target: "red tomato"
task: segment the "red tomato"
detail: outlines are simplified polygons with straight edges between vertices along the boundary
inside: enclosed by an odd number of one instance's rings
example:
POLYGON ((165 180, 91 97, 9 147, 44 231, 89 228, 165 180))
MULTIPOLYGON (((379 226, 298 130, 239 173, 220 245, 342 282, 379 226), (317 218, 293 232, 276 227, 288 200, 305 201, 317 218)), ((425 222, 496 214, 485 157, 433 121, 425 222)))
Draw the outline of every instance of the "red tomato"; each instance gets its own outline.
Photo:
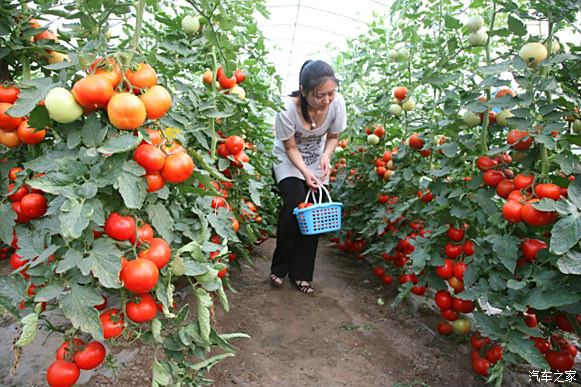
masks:
POLYGON ((515 188, 514 183, 512 179, 504 179, 497 184, 496 189, 496 193, 501 197, 506 199, 515 188))
POLYGON ((574 359, 568 351, 564 350, 558 351, 554 350, 550 350, 546 352, 545 357, 546 361, 550 364, 551 369, 561 372, 568 371, 572 369, 574 363, 574 359))
POLYGON ((411 292, 416 295, 424 295, 427 289, 427 287, 426 286, 422 286, 416 285, 411 288, 411 292))
POLYGON ((129 301, 126 305, 126 310, 128 318, 135 322, 139 323, 143 323, 151 320, 155 317, 157 312, 157 308, 155 300, 151 295, 147 294, 140 294, 138 302, 129 301))
MULTIPOLYGON (((22 184, 15 192, 8 196, 8 199, 12 201, 13 202, 19 202, 25 195, 29 193, 28 185, 22 184)), ((8 187, 8 192, 12 192, 14 189, 15 185, 14 183, 10 183, 8 187)))
POLYGON ((448 323, 438 323, 437 326, 437 330, 441 335, 445 336, 450 335, 453 331, 453 330, 452 326, 448 323))
POLYGON ((507 138, 507 143, 514 149, 522 151, 529 149, 532 144, 533 140, 528 131, 523 131, 516 129, 509 131, 507 138), (526 141, 522 139, 527 138, 526 141))
POLYGON ((103 296, 103 302, 101 304, 95 305, 94 306, 95 309, 101 311, 105 309, 108 303, 108 301, 107 297, 103 296))
POLYGON ((46 129, 38 130, 38 131, 34 128, 30 127, 28 124, 28 120, 23 120, 19 125, 17 129, 17 135, 22 142, 26 144, 32 145, 40 143, 44 138, 46 134, 46 129))
POLYGON ((155 192, 159 190, 165 186, 165 181, 159 172, 153 172, 155 173, 147 174, 145 175, 148 186, 147 188, 147 192, 155 192))
POLYGON ((227 150, 230 155, 236 155, 240 153, 244 148, 244 141, 241 137, 234 135, 235 136, 230 136, 226 139, 225 144, 227 150))
POLYGON ((408 91, 406 87, 402 86, 398 86, 400 87, 396 87, 393 92, 394 97, 400 101, 403 101, 407 96, 408 91))
POLYGON ((95 368, 101 364, 104 360, 106 356, 106 351, 105 347, 101 343, 97 341, 93 341, 88 344, 85 348, 80 351, 76 352, 74 356, 74 361, 79 368, 85 370, 90 370, 95 368))
POLYGON ((173 154, 167 157, 163 169, 160 171, 164 181, 172 183, 181 183, 188 179, 192 174, 195 167, 192 158, 188 154, 184 152, 173 154))
POLYGON ((500 98, 504 96, 509 95, 512 97, 515 97, 516 95, 516 94, 512 89, 508 88, 503 88, 499 90, 498 90, 495 95, 495 98, 500 98))
POLYGON ((498 162, 494 160, 487 156, 480 156, 477 161, 477 167, 482 171, 486 171, 491 169, 497 166, 498 162))
POLYGON ((88 111, 91 111, 105 108, 114 94, 114 90, 110 78, 105 75, 99 74, 93 74, 81 79, 74 84, 71 91, 76 101, 88 111))
POLYGON ((100 319, 103 331, 104 338, 106 339, 113 338, 121 334, 124 328, 124 318, 122 313, 120 309, 116 308, 112 308, 105 311, 100 314, 100 319))
POLYGON ((72 361, 75 353, 85 345, 85 342, 78 338, 74 338, 72 342, 67 340, 60 345, 55 354, 56 360, 61 360, 72 361), (72 343, 72 348, 70 347, 72 343))
POLYGON ((20 92, 20 90, 16 87, 12 85, 8 86, 4 84, 0 84, 0 102, 12 104, 16 101, 20 92))
POLYGON ((18 176, 19 172, 24 171, 24 169, 20 167, 14 167, 10 169, 9 174, 9 179, 12 181, 16 181, 17 179, 17 174, 18 176))
POLYGON ((464 231, 453 226, 452 226, 448 229, 447 234, 448 238, 453 241, 457 242, 461 241, 464 237, 464 231))
POLYGON ((431 202, 433 199, 433 195, 430 190, 428 190, 423 193, 420 191, 417 192, 417 197, 420 198, 421 201, 425 203, 431 202))
POLYGON ((80 371, 77 365, 74 363, 63 360, 57 360, 51 364, 47 370, 46 376, 47 382, 51 387, 69 387, 74 385, 78 380, 80 375, 80 371))
POLYGON ((157 119, 162 117, 168 112, 171 107, 172 103, 172 99, 170 93, 163 86, 155 85, 150 88, 143 94, 139 97, 145 106, 148 119, 157 119))
POLYGON ((134 130, 140 127, 145 122, 147 114, 145 105, 139 98, 132 94, 128 93, 119 93, 111 97, 107 106, 107 115, 112 125, 116 128, 122 130, 134 130))
POLYGON ((463 262, 458 262, 454 264, 453 272, 454 270, 454 277, 459 278, 457 279, 463 280, 463 275, 467 268, 467 265, 463 262))
POLYGON ((384 127, 382 126, 377 126, 374 131, 374 134, 380 138, 382 138, 385 134, 386 132, 384 127))
POLYGON ((530 263, 534 261, 538 252, 543 249, 545 249, 549 246, 545 242, 535 239, 527 239, 522 242, 521 246, 521 250, 526 261, 530 263))
POLYGON ((155 146, 148 144, 140 144, 135 150, 133 156, 134 161, 146 170, 146 173, 149 174, 162 170, 166 159, 166 155, 162 150, 155 146))
POLYGON ((393 276, 388 274, 385 274, 383 278, 383 283, 387 285, 391 285, 393 282, 393 276))
POLYGON ((554 184, 537 184, 534 188, 535 194, 540 198, 549 198, 555 200, 559 200, 561 196, 561 192, 560 187, 554 184))
POLYGON ((383 159, 386 163, 387 162, 391 161, 393 156, 392 157, 392 152, 388 150, 386 150, 383 155, 383 159))
POLYGON ((513 200, 508 200, 503 206, 502 211, 504 218, 508 221, 512 223, 519 223, 522 219, 521 214, 521 210, 523 207, 523 205, 517 201, 513 200))
POLYGON ((538 349, 540 353, 544 354, 548 352, 551 346, 550 345, 549 341, 543 338, 533 337, 530 339, 534 341, 534 346, 538 349))
POLYGON ((376 266, 373 270, 373 274, 378 277, 382 279, 385 274, 385 271, 383 267, 379 266, 376 266))
POLYGON ((21 210, 21 206, 20 201, 16 202, 11 202, 11 206, 13 210, 17 215, 17 222, 22 223, 27 223, 30 219, 30 218, 24 215, 21 210))
POLYGON ((416 149, 420 149, 424 147, 425 142, 416 132, 409 137, 409 146, 412 148, 416 149))
MULTIPOLYGON (((144 224, 144 225, 138 228, 137 231, 137 245, 139 245, 143 242, 150 242, 153 240, 154 236, 154 232, 152 228, 149 224, 144 224)), ((129 240, 132 244, 135 244, 136 238, 134 234, 129 240)))
POLYGON ((483 173, 483 180, 485 184, 492 187, 496 187, 499 183, 505 179, 505 176, 503 172, 498 170, 489 170, 483 173))
POLYGON ((236 86, 236 77, 234 76, 230 77, 222 76, 223 77, 218 76, 218 81, 222 89, 230 89, 236 86))
POLYGON ((465 256, 470 256, 474 254, 475 252, 475 246, 474 242, 470 240, 466 240, 463 245, 463 251, 465 256))
POLYGON ((245 79, 246 77, 244 71, 238 69, 234 72, 234 76, 237 84, 241 84, 245 79))
POLYGON ((20 202, 20 208, 22 215, 28 218, 37 218, 42 216, 46 213, 47 209, 47 202, 46 198, 42 195, 37 193, 30 193, 24 196, 23 196, 20 202))
POLYGON ((534 180, 534 176, 530 176, 521 174, 518 174, 514 179, 515 190, 516 189, 518 190, 526 188, 532 185, 534 180))
POLYGON ((473 301, 469 300, 465 300, 457 298, 453 298, 452 301, 452 305, 453 309, 460 313, 471 313, 474 309, 474 305, 473 301))
POLYGON ((151 88, 157 84, 157 75, 154 69, 148 64, 140 63, 134 69, 130 69, 126 70, 125 75, 128 82, 134 87, 132 91, 138 95, 141 91, 137 89, 147 88, 151 88))
POLYGON ((107 219, 104 226, 104 232, 110 237, 114 239, 119 241, 130 240, 131 238, 135 238, 136 232, 136 227, 135 220, 130 216, 122 216, 117 213, 111 213, 107 219))
POLYGON ((434 299, 437 306, 442 310, 447 310, 452 308, 452 298, 450 294, 447 290, 441 290, 435 293, 434 299))
POLYGON ((16 130, 19 125, 23 119, 22 117, 12 117, 5 112, 14 105, 10 103, 0 102, 0 129, 7 132, 16 130))
POLYGON ((479 375, 484 376, 488 376, 488 371, 490 366, 490 362, 485 358, 481 357, 477 354, 472 358, 472 366, 475 372, 479 375))
POLYGON ((147 259, 151 261, 156 264, 159 269, 163 268, 170 260, 171 256, 171 250, 170 246, 164 239, 160 238, 153 238, 150 242, 149 248, 139 253, 139 258, 147 259))
POLYGON ((436 267, 436 274, 441 278, 445 280, 449 279, 453 277, 453 261, 449 259, 445 259, 444 261, 444 265, 442 266, 436 267))
POLYGON ((481 336, 479 333, 476 333, 471 336, 470 341, 471 344, 474 350, 478 351, 482 348, 490 343, 490 339, 486 337, 481 336))
POLYGON ((157 283, 159 276, 159 270, 155 263, 149 260, 138 258, 128 262, 123 266, 120 274, 121 280, 123 283, 124 287, 133 293, 138 294, 147 293, 153 289, 157 283))
POLYGON ((108 78, 113 88, 117 87, 120 82, 122 78, 121 69, 119 65, 115 61, 113 58, 99 58, 93 62, 89 68, 89 74, 96 74, 104 76, 108 78))
POLYGON ((445 248, 445 253, 447 257, 451 259, 455 259, 461 255, 463 250, 463 245, 457 244, 453 244, 449 242, 447 242, 445 248))
POLYGON ((449 321, 454 321, 458 319, 459 317, 459 313, 453 309, 445 309, 441 310, 441 316, 445 319, 449 321))
POLYGON ((554 222, 556 218, 556 212, 543 212, 536 209, 532 206, 532 203, 538 202, 538 199, 531 199, 526 205, 522 206, 521 213, 521 217, 523 221, 529 225, 534 226, 541 226, 549 224, 554 222))

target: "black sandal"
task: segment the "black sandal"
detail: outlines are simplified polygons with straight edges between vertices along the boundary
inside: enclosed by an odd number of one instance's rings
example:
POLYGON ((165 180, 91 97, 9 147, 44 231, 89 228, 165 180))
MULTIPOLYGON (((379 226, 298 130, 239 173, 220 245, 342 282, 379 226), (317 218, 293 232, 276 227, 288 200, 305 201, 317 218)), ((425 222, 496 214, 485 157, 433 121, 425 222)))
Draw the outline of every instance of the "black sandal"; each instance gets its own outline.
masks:
POLYGON ((283 286, 283 278, 279 277, 276 275, 272 273, 271 272, 270 279, 272 286, 281 287, 283 286))
POLYGON ((313 289, 308 281, 303 281, 299 280, 297 281, 293 280, 291 282, 296 289, 302 293, 306 294, 310 294, 314 293, 314 289, 313 289))

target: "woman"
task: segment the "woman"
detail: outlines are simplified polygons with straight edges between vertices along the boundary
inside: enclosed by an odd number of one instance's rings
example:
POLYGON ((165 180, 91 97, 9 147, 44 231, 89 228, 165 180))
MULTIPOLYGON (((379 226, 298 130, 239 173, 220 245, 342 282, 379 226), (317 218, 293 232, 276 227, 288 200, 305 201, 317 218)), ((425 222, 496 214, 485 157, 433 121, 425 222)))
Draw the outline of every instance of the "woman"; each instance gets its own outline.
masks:
POLYGON ((315 292, 311 286, 318 239, 318 235, 301 235, 293 209, 306 199, 307 189, 316 190, 323 184, 328 184, 330 168, 330 159, 336 147, 339 134, 346 127, 345 104, 343 97, 337 92, 338 81, 331 66, 321 60, 309 61, 303 64, 299 76, 299 90, 292 93, 285 101, 285 110, 278 113, 275 122, 275 142, 274 153, 278 160, 274 166, 274 173, 279 190, 283 200, 283 206, 279 214, 276 249, 274 253, 271 268, 271 283, 279 287, 283 285, 283 279, 288 275, 291 282, 300 292, 309 294, 315 292))

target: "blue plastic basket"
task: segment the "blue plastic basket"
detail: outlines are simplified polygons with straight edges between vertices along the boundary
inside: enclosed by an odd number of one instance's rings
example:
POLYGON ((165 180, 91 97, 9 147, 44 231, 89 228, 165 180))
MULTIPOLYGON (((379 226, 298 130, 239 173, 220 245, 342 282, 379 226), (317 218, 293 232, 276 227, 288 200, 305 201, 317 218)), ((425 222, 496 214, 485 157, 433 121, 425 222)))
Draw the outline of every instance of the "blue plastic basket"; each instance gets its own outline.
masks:
MULTIPOLYGON (((296 208, 293 211, 297 218, 300 231, 304 235, 312 235, 326 233, 336 231, 341 229, 341 221, 342 203, 338 202, 332 202, 328 191, 323 187, 319 189, 319 201, 311 206, 302 209, 296 208), (329 200, 329 202, 322 203, 323 190, 324 189, 329 200)), ((305 201, 307 203, 311 191, 310 190, 305 201)))

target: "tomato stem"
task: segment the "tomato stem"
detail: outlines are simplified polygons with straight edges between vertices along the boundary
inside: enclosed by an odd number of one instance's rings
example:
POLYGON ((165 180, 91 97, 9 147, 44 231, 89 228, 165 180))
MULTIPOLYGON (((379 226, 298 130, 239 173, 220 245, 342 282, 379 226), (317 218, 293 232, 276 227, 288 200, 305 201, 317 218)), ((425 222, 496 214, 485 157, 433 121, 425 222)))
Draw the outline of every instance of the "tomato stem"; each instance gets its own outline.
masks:
MULTIPOLYGON (((209 118, 210 122, 209 123, 211 131, 211 157, 212 161, 216 161, 216 150, 218 139, 215 127, 215 120, 214 116, 209 118)), ((211 87, 212 89, 212 93, 215 97, 217 92, 216 87, 216 83, 218 66, 216 54, 214 45, 211 49, 212 66, 213 70, 212 71, 212 83, 211 87)))
MULTIPOLYGON (((550 165, 549 160, 548 150, 544 144, 540 144, 541 168, 541 173, 546 182, 548 181, 549 175, 549 169, 550 165)), ((546 42, 547 50, 547 58, 550 58, 552 51, 552 44, 554 32, 554 23, 551 19, 552 14, 549 10, 548 19, 549 17, 548 26, 548 37, 546 42)), ((550 65, 546 65, 542 67, 541 73, 543 78, 548 78, 550 71, 550 65)), ((552 103, 552 95, 550 91, 545 91, 549 105, 552 103)))
POLYGON ((145 7, 145 0, 139 0, 136 9, 137 13, 136 14, 136 19, 135 30, 132 41, 131 45, 132 49, 130 53, 130 60, 133 56, 137 50, 139 46, 139 42, 143 23, 143 18, 145 7))
POLYGON ((30 80, 31 78, 30 60, 28 56, 24 55, 22 57, 21 55, 22 71, 22 76, 24 80, 30 80))
MULTIPOLYGON (((488 150, 488 130, 490 122, 489 115, 490 109, 488 108, 484 113, 480 143, 481 147, 481 152, 485 154, 488 150)), ((492 35, 488 34, 488 38, 486 44, 485 50, 486 66, 490 65, 491 61, 491 36, 492 35)), ((493 30, 496 16, 496 3, 497 2, 493 1, 493 7, 490 13, 490 17, 489 32, 493 30)), ((489 86, 486 90, 487 101, 491 101, 491 89, 489 86)))

